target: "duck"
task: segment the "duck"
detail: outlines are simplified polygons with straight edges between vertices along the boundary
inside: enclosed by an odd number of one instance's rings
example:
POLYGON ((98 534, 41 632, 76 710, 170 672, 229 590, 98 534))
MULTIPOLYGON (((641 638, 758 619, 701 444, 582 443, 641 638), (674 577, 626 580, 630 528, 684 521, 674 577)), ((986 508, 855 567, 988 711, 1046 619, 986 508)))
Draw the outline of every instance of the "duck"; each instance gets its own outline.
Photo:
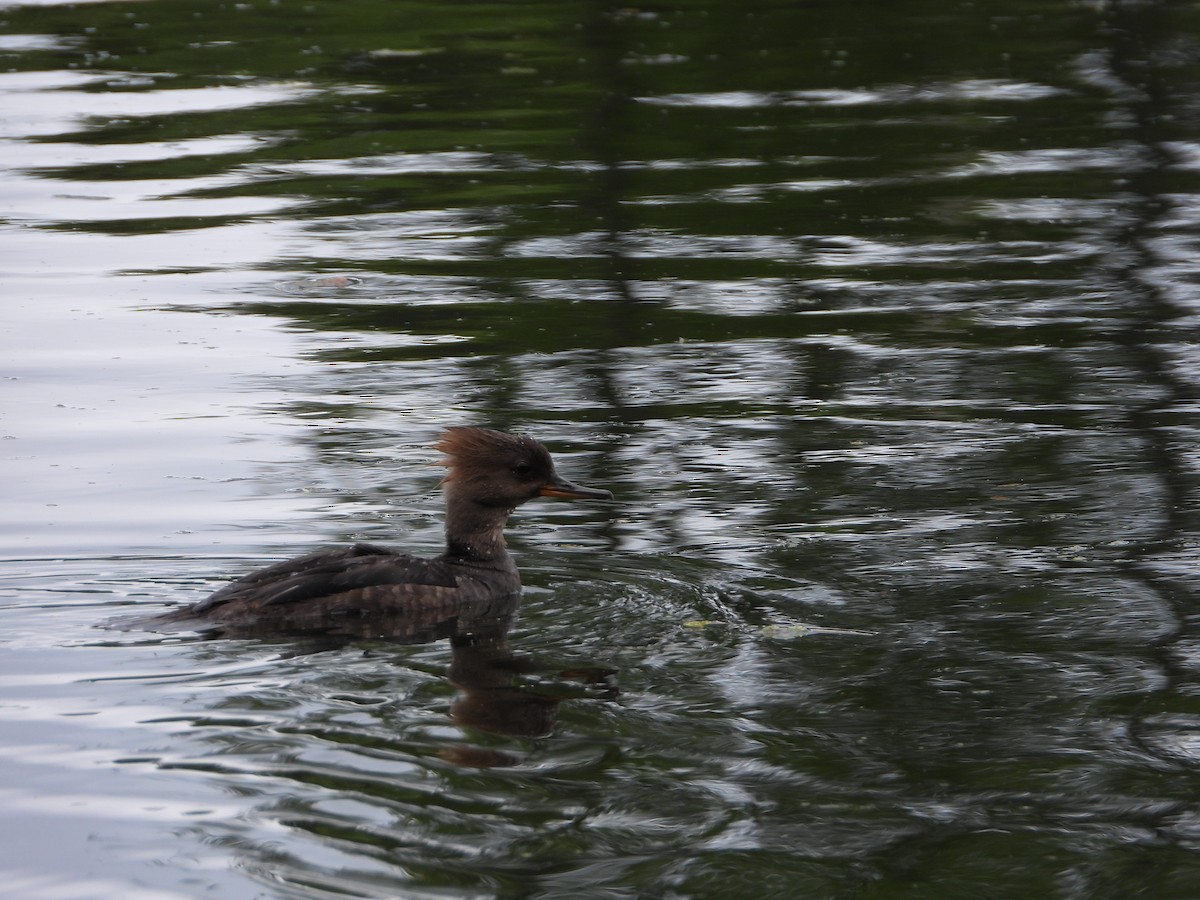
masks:
POLYGON ((423 558, 383 546, 365 543, 314 552, 259 569, 234 580, 201 601, 168 616, 214 634, 293 634, 430 640, 443 633, 460 637, 474 628, 497 628, 512 616, 519 602, 521 583, 519 569, 505 546, 504 531, 509 517, 520 505, 539 497, 579 500, 613 500, 611 491, 581 486, 559 476, 547 447, 533 438, 470 425, 448 428, 433 447, 444 455, 445 551, 434 558, 423 558))

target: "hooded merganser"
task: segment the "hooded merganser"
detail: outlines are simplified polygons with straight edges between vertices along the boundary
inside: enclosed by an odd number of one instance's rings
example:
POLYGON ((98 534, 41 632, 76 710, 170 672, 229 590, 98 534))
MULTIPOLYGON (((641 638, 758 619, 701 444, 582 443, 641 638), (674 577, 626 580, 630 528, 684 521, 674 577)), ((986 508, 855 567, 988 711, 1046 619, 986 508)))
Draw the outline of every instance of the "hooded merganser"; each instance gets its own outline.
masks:
POLYGON ((321 551, 272 565, 239 578, 197 604, 169 616, 175 620, 195 620, 197 627, 228 633, 299 633, 373 637, 411 636, 449 622, 457 634, 469 620, 491 625, 514 612, 521 585, 518 571, 505 546, 503 530, 510 514, 520 505, 539 496, 579 499, 613 499, 610 491, 581 487, 558 476, 547 448, 531 438, 474 427, 454 427, 445 432, 434 448, 445 454, 446 550, 441 556, 427 560, 368 543, 321 551))

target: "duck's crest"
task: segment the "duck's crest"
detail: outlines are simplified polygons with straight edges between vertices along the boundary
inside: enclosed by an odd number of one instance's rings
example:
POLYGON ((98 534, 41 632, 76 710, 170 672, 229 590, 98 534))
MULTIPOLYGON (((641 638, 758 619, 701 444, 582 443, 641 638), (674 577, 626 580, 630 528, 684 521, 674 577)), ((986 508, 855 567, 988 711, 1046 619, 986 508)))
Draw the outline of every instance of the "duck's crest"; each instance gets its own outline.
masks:
POLYGON ((444 480, 450 481, 460 477, 460 473, 475 467, 494 466, 508 459, 519 457, 545 458, 549 461, 548 452, 537 440, 524 436, 508 434, 485 428, 466 426, 456 426, 446 430, 433 447, 447 457, 438 463, 450 469, 444 480))

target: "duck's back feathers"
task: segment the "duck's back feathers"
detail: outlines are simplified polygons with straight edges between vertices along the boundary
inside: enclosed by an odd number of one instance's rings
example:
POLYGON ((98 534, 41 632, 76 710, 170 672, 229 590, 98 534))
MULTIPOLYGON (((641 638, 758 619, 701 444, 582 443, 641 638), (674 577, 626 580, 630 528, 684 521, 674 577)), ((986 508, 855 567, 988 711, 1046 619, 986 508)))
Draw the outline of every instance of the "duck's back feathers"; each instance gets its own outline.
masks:
POLYGON ((319 551, 254 571, 232 582, 192 608, 193 615, 208 615, 220 607, 235 604, 262 606, 303 603, 377 585, 405 583, 438 587, 455 587, 455 576, 440 560, 418 558, 380 546, 360 543, 341 549, 319 551))
POLYGON ((443 558, 423 559, 370 544, 356 544, 347 548, 317 552, 255 571, 227 585, 197 605, 181 612, 176 620, 202 622, 227 635, 317 633, 395 639, 428 638, 430 629, 452 628, 456 634, 470 628, 473 622, 492 625, 515 614, 520 585, 514 568, 511 576, 491 570, 478 579, 471 567, 448 563, 443 558))

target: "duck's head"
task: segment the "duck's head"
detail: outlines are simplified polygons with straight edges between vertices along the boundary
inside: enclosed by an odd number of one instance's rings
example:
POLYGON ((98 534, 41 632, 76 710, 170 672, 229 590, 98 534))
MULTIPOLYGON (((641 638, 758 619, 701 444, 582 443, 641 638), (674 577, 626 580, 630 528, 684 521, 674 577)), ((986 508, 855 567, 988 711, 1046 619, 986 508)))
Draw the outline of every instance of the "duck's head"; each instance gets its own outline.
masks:
POLYGON ((442 463, 449 469, 443 483, 456 500, 468 500, 483 506, 510 510, 539 496, 573 499, 594 499, 611 500, 613 496, 610 491, 579 486, 557 475, 549 450, 534 439, 476 427, 455 427, 447 430, 434 446, 447 457, 442 463))

